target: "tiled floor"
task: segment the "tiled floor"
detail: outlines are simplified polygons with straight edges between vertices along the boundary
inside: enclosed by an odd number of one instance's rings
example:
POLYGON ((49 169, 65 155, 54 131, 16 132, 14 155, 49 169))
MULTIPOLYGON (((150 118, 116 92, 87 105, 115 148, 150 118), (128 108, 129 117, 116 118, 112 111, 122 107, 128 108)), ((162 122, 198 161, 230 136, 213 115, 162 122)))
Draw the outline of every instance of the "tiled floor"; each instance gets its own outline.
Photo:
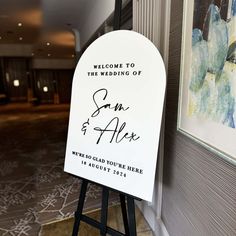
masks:
MULTIPOLYGON (((37 236, 42 224, 44 224, 54 221, 67 218, 73 215, 77 205, 81 182, 79 179, 68 174, 63 171, 65 152, 65 147, 67 132, 69 106, 63 105, 54 106, 48 105, 33 107, 25 104, 0 105, 0 207, 0 236, 37 236)), ((85 206, 85 210, 97 209, 100 205, 101 189, 94 185, 89 185, 87 192, 85 206)), ((109 199, 115 204, 117 197, 113 194, 109 199)), ((58 234, 50 234, 53 236, 58 234)))
MULTIPOLYGON (((73 217, 69 219, 49 224, 43 225, 41 232, 41 236, 55 236, 53 235, 60 236, 71 235, 74 221, 73 217)), ((122 217, 121 212, 120 205, 116 205, 109 208, 108 215, 109 213, 108 220, 108 226, 121 232, 124 232, 122 217)), ((151 236, 153 235, 147 223, 143 217, 140 211, 136 208, 136 215, 137 235, 140 236, 151 236)), ((80 227, 79 236, 99 236, 100 234, 98 230, 82 222, 80 227)), ((87 215, 99 221, 100 217, 100 210, 96 210, 85 215, 87 215)))

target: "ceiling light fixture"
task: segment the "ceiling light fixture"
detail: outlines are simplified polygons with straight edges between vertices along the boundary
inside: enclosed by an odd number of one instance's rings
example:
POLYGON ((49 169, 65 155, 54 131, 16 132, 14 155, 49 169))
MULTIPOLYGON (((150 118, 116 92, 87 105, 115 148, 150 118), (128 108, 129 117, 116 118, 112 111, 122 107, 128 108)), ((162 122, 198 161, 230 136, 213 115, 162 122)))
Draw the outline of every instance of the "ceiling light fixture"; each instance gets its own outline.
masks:
POLYGON ((19 37, 19 40, 22 41, 23 39, 23 37, 19 37))
POLYGON ((50 53, 46 55, 48 55, 49 58, 51 55, 50 53))
POLYGON ((32 56, 34 56, 34 53, 31 53, 32 56))
POLYGON ((18 24, 18 27, 21 27, 22 25, 22 23, 20 21, 18 24))
POLYGON ((2 39, 1 35, 0 37, 0 41, 2 39))
POLYGON ((48 42, 45 44, 48 46, 50 46, 50 43, 48 42))
POLYGON ((73 59, 75 56, 74 54, 71 55, 73 59))

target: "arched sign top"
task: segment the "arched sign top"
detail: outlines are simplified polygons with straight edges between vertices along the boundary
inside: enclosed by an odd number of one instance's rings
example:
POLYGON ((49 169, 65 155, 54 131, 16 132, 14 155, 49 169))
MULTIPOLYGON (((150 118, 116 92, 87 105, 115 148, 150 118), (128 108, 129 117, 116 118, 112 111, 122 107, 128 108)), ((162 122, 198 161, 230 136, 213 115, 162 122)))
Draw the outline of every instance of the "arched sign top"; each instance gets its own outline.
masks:
POLYGON ((166 83, 165 67, 159 52, 149 40, 142 35, 132 31, 121 30, 106 34, 91 44, 82 56, 76 68, 73 80, 70 117, 65 164, 65 171, 84 178, 140 198, 151 201, 153 188, 163 107, 166 83))

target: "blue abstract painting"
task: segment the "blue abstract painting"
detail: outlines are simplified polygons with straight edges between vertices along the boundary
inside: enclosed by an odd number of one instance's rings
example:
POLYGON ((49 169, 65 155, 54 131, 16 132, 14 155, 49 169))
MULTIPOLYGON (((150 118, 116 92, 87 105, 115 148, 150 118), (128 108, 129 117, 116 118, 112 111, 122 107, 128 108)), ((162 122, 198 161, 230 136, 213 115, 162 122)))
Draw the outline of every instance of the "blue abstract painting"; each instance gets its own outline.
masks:
MULTIPOLYGON (((227 11, 223 12, 221 7, 212 1, 208 6, 202 18, 197 24, 193 24, 192 37, 191 62, 191 69, 188 88, 189 89, 188 106, 187 112, 189 117, 195 117, 224 125, 234 129, 236 128, 236 0, 232 0, 228 2, 227 11)), ((195 15, 194 17, 200 17, 195 15)))

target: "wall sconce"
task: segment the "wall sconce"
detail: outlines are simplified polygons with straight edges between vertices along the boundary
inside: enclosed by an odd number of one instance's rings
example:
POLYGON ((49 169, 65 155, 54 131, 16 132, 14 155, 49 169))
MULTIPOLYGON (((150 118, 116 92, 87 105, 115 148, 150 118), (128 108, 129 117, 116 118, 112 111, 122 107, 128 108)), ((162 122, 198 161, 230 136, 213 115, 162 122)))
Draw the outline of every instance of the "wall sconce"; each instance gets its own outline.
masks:
POLYGON ((19 80, 13 80, 13 84, 15 87, 19 87, 20 83, 19 84, 19 80))
POLYGON ((48 87, 46 86, 44 86, 43 89, 44 92, 48 92, 48 87))
POLYGON ((9 73, 7 71, 5 75, 6 75, 6 80, 9 84, 10 78, 9 73))

